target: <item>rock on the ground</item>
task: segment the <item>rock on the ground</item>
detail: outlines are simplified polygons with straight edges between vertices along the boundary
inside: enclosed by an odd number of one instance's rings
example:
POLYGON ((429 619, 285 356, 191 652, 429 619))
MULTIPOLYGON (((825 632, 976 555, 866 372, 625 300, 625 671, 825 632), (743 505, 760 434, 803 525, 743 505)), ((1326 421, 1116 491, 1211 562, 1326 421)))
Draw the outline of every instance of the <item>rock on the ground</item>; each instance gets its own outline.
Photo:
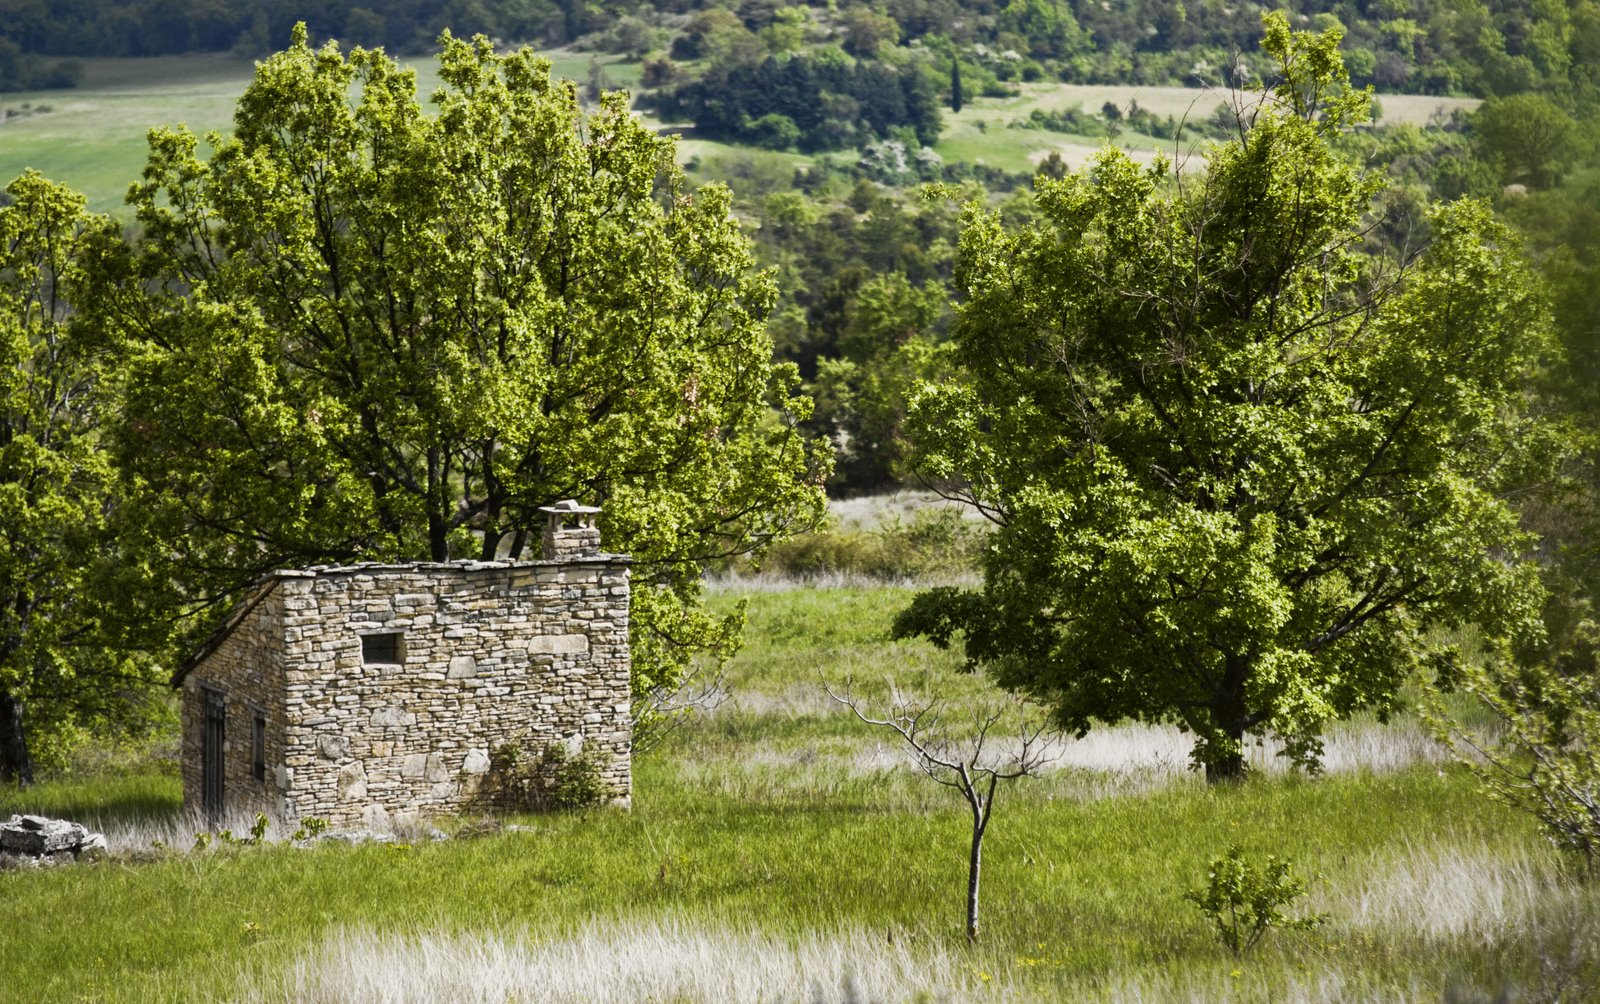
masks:
POLYGON ((104 853, 107 844, 103 835, 90 833, 86 827, 74 822, 33 815, 14 815, 7 821, 0 824, 0 852, 25 858, 59 860, 69 858, 76 859, 86 851, 94 858, 104 853))

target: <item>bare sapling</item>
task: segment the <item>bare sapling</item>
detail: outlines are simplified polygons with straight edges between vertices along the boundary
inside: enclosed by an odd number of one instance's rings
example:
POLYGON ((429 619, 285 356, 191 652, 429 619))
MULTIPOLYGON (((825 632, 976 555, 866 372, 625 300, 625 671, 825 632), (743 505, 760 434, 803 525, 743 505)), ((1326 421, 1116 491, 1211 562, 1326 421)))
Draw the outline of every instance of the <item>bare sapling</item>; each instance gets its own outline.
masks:
POLYGON ((977 942, 979 930, 979 899, 983 840, 991 819, 998 784, 1038 775, 1060 755, 1056 734, 1041 717, 1034 717, 1023 699, 1011 696, 973 710, 970 729, 952 729, 939 714, 939 701, 919 704, 909 700, 891 687, 890 706, 883 718, 864 712, 847 681, 843 693, 837 693, 824 681, 824 689, 833 700, 848 707, 863 723, 895 732, 907 745, 918 768, 935 781, 960 792, 972 816, 966 908, 966 934, 969 942, 977 942))
POLYGON ((632 750, 636 755, 655 748, 694 715, 710 713, 725 703, 729 696, 724 673, 719 669, 713 672, 697 668, 674 684, 657 686, 634 699, 631 710, 632 724, 632 750))

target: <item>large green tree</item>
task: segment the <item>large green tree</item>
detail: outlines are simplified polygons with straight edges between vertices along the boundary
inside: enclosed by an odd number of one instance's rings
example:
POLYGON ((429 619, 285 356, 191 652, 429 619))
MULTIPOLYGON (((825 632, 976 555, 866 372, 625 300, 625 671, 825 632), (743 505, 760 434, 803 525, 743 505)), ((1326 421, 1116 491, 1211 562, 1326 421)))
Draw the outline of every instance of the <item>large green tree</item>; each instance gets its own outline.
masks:
POLYGON ((117 238, 114 223, 86 215, 84 199, 29 171, 6 187, 9 204, 0 207, 0 780, 30 784, 38 741, 72 727, 118 719, 117 704, 139 697, 150 677, 148 660, 119 654, 110 643, 102 583, 113 581, 117 554, 105 531, 113 505, 113 469, 98 439, 109 375, 102 344, 73 318, 68 294, 85 247, 117 238))
POLYGON ((1084 733, 1095 721, 1174 721, 1197 737, 1193 756, 1213 780, 1242 773, 1247 737, 1274 734, 1298 763, 1315 764, 1323 725, 1365 707, 1388 712, 1404 679, 1435 656, 1439 629, 1474 624, 1488 643, 1537 633, 1541 591, 1510 496, 1549 476, 1563 437, 1534 416, 1526 382, 1554 350, 1544 307, 1515 241, 1482 204, 1458 203, 1433 212, 1431 245, 1415 260, 1391 261, 1362 251, 1378 181, 1334 154, 1329 140, 1365 114, 1367 95, 1349 90, 1333 33, 1291 33, 1283 16, 1269 15, 1265 43, 1283 77, 1242 112, 1239 139, 1210 150, 1206 164, 1174 177, 1108 149, 1084 173, 1039 185, 1040 222, 1013 233, 978 206, 968 212, 958 280, 966 293, 953 336, 970 381, 928 388, 915 406, 923 472, 951 482, 998 525, 980 591, 941 590, 919 596, 896 627, 946 643, 962 631, 970 660, 1053 707, 1062 725, 1084 733))
POLYGON ((675 679, 693 650, 733 645, 740 618, 710 619, 697 606, 701 560, 755 549, 819 515, 827 457, 794 430, 809 408, 792 367, 774 367, 762 322, 775 297, 771 276, 752 270, 752 254, 720 186, 687 193, 671 145, 637 122, 619 93, 585 116, 572 85, 551 79, 546 60, 444 35, 431 111, 418 105, 414 76, 380 51, 309 48, 302 28, 289 49, 263 61, 239 103, 232 137, 211 136, 209 158, 186 130, 155 130, 144 180, 129 195, 141 227, 126 258, 102 263, 94 310, 128 351, 128 389, 117 444, 144 507, 143 539, 172 544, 153 581, 182 583, 185 610, 216 611, 266 568, 323 561, 537 557, 538 507, 569 496, 600 504, 606 545, 636 556, 633 634, 636 684, 641 694, 675 679))

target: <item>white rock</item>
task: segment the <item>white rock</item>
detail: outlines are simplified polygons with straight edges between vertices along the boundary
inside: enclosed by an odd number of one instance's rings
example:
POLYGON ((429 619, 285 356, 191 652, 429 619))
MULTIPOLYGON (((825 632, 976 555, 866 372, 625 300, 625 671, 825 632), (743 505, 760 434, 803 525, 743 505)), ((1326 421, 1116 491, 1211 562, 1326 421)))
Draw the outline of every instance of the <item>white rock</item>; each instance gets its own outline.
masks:
POLYGON ((342 767, 338 775, 337 788, 340 799, 348 801, 359 800, 365 798, 367 794, 367 778, 363 764, 358 761, 342 767))
POLYGON ((317 740, 318 755, 327 760, 342 760, 349 754, 349 741, 347 737, 332 735, 318 735, 317 740))

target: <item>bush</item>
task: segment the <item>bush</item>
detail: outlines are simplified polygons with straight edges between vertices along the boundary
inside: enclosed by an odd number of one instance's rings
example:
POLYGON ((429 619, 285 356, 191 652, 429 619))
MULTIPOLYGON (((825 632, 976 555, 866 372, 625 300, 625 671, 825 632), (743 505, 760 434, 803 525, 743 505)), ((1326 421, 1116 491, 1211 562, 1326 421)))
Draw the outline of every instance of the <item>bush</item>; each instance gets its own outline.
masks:
POLYGON ((935 577, 953 577, 975 573, 988 540, 987 525, 970 519, 954 507, 930 507, 919 510, 907 520, 892 515, 874 529, 827 527, 775 545, 761 566, 764 571, 797 577, 811 577, 838 574, 855 575, 884 580, 935 577))
POLYGON ((794 147, 801 140, 801 131, 792 119, 785 115, 777 113, 770 113, 753 120, 746 120, 743 131, 746 140, 764 149, 783 151, 794 147))
POLYGON ((1463 669, 1457 687, 1476 698, 1500 725, 1499 741, 1490 741, 1443 716, 1441 702, 1435 699, 1429 711, 1443 739, 1479 781, 1486 795, 1534 816, 1547 838, 1560 849, 1573 853, 1591 868, 1600 857, 1600 673, 1595 670, 1595 650, 1600 647, 1600 628, 1585 622, 1576 649, 1554 665, 1515 666, 1509 659, 1463 669))
POLYGON ((1108 124, 1097 116, 1084 112, 1080 105, 1075 105, 1058 111, 1032 110, 1027 119, 1013 120, 1010 124, 1012 128, 1038 129, 1074 135, 1097 137, 1109 135, 1108 124))
POLYGON ((37 774, 54 779, 68 778, 123 777, 147 774, 178 775, 179 727, 176 701, 160 693, 140 696, 104 712, 80 717, 53 717, 47 707, 30 723, 29 741, 37 774))
POLYGON ((492 799, 506 808, 523 811, 559 811, 598 805, 606 801, 609 791, 603 779, 604 756, 591 742, 585 741, 577 754, 572 754, 564 742, 549 743, 536 757, 528 755, 519 742, 513 741, 497 746, 491 753, 489 777, 489 793, 492 799))
POLYGON ((1211 861, 1206 888, 1187 891, 1183 898, 1195 904, 1214 926, 1222 943, 1237 957, 1252 948, 1270 928, 1308 930, 1327 919, 1322 916, 1291 918, 1283 910, 1305 893, 1305 881, 1293 874, 1290 861, 1269 855, 1259 868, 1246 859, 1239 847, 1233 846, 1221 857, 1211 861))

